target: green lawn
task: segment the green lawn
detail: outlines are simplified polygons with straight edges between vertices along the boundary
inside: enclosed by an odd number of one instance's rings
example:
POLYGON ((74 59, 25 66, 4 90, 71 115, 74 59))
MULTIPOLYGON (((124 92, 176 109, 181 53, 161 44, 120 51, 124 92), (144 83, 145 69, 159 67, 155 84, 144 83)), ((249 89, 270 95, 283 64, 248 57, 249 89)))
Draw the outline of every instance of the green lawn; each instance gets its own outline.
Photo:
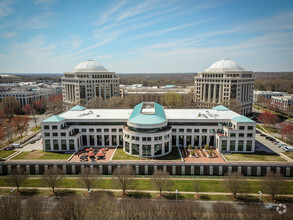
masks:
POLYGON ((72 155, 68 154, 60 153, 46 152, 38 150, 34 151, 28 152, 23 152, 16 156, 17 157, 12 158, 12 160, 66 160, 72 155))
POLYGON ((268 132, 273 133, 278 133, 278 130, 275 128, 268 126, 263 126, 268 132))
POLYGON ((293 159, 293 152, 284 152, 283 154, 287 156, 292 159, 293 159))
POLYGON ((225 158, 229 161, 281 161, 286 162, 286 160, 281 157, 277 154, 260 154, 254 153, 256 154, 236 154, 224 155, 225 158))
POLYGON ((122 148, 117 148, 117 149, 114 156, 113 156, 112 160, 138 160, 142 159, 143 160, 147 159, 160 160, 181 160, 181 158, 178 150, 177 149, 173 149, 171 153, 165 156, 153 158, 142 158, 134 156, 128 155, 128 154, 124 152, 122 148))
POLYGON ((257 124, 256 127, 257 128, 262 131, 265 132, 265 131, 261 126, 257 124))
POLYGON ((0 151, 0 158, 5 158, 16 152, 17 151, 11 150, 9 151, 0 151))
MULTIPOLYGON (((222 180, 187 180, 189 181, 183 180, 173 180, 173 186, 166 190, 171 191, 175 191, 176 189, 180 192, 194 192, 194 182, 197 181, 200 183, 201 188, 200 192, 228 192, 228 190, 223 187, 222 180)), ((150 179, 137 179, 134 185, 133 190, 157 190, 150 179)), ((59 188, 80 188, 82 187, 79 182, 79 179, 64 178, 62 184, 59 188)), ((246 191, 249 193, 253 193, 258 192, 261 188, 261 181, 247 181, 245 185, 247 186, 246 191)), ((97 188, 102 189, 118 189, 120 188, 113 184, 111 179, 100 179, 97 188)), ((36 179, 27 179, 24 186, 31 187, 47 187, 41 180, 40 178, 36 179)), ((293 194, 293 181, 288 182, 289 186, 286 194, 293 194)), ((10 186, 7 182, 5 177, 0 177, 0 186, 10 186)))
POLYGON ((30 130, 34 132, 35 132, 41 129, 41 125, 37 125, 36 127, 32 127, 30 130))

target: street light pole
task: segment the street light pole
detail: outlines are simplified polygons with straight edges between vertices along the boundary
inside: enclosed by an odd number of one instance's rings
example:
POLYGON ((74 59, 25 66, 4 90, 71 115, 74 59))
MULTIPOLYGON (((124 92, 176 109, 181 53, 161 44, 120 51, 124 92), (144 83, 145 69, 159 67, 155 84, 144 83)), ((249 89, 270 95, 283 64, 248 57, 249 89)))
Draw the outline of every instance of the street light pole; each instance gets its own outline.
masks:
POLYGON ((175 193, 176 191, 176 201, 177 203, 177 198, 178 190, 176 189, 175 193))
POLYGON ((262 192, 261 191, 257 192, 259 193, 259 204, 261 204, 261 200, 262 192))

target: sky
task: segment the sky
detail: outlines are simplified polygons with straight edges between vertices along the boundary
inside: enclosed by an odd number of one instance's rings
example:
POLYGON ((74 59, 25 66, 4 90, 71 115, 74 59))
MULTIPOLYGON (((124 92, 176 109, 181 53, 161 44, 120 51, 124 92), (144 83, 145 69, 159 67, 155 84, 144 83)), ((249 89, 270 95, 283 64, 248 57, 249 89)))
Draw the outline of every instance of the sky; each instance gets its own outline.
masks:
POLYGON ((194 72, 203 71, 216 61, 223 58, 233 60, 246 70, 257 71, 293 71, 293 0, 287 0, 176 0, 112 0, 0 0, 0 73, 61 73, 70 71, 81 62, 90 59, 97 61, 110 71, 114 71, 118 73, 141 73, 194 72))

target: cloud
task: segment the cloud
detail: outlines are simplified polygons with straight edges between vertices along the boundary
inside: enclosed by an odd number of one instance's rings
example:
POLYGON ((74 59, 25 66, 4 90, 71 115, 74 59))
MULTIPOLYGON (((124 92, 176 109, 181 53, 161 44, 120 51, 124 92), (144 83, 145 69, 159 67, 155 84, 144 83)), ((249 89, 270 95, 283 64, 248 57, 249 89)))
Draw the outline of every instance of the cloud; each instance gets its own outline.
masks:
POLYGON ((0 5, 0 18, 3 17, 10 15, 14 10, 9 6, 12 4, 12 0, 1 0, 0 5))
POLYGON ((25 21, 24 20, 20 26, 20 27, 24 29, 42 29, 47 28, 52 25, 52 24, 49 18, 50 18, 54 15, 53 14, 52 12, 45 12, 40 15, 39 15, 32 17, 25 21))

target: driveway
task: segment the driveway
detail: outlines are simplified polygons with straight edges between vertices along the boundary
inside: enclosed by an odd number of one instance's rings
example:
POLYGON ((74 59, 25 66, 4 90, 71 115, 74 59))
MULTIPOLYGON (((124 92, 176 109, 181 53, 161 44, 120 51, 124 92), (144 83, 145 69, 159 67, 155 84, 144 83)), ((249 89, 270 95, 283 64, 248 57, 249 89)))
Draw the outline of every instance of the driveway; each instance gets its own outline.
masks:
POLYGON ((27 145, 22 148, 16 149, 17 150, 26 151, 39 150, 43 150, 42 142, 42 138, 41 140, 37 141, 33 144, 28 143, 27 145))
POLYGON ((265 137, 259 135, 261 134, 256 134, 256 150, 259 151, 264 151, 270 153, 274 152, 277 153, 281 153, 286 152, 280 148, 276 145, 274 144, 270 141, 265 138, 265 137))

